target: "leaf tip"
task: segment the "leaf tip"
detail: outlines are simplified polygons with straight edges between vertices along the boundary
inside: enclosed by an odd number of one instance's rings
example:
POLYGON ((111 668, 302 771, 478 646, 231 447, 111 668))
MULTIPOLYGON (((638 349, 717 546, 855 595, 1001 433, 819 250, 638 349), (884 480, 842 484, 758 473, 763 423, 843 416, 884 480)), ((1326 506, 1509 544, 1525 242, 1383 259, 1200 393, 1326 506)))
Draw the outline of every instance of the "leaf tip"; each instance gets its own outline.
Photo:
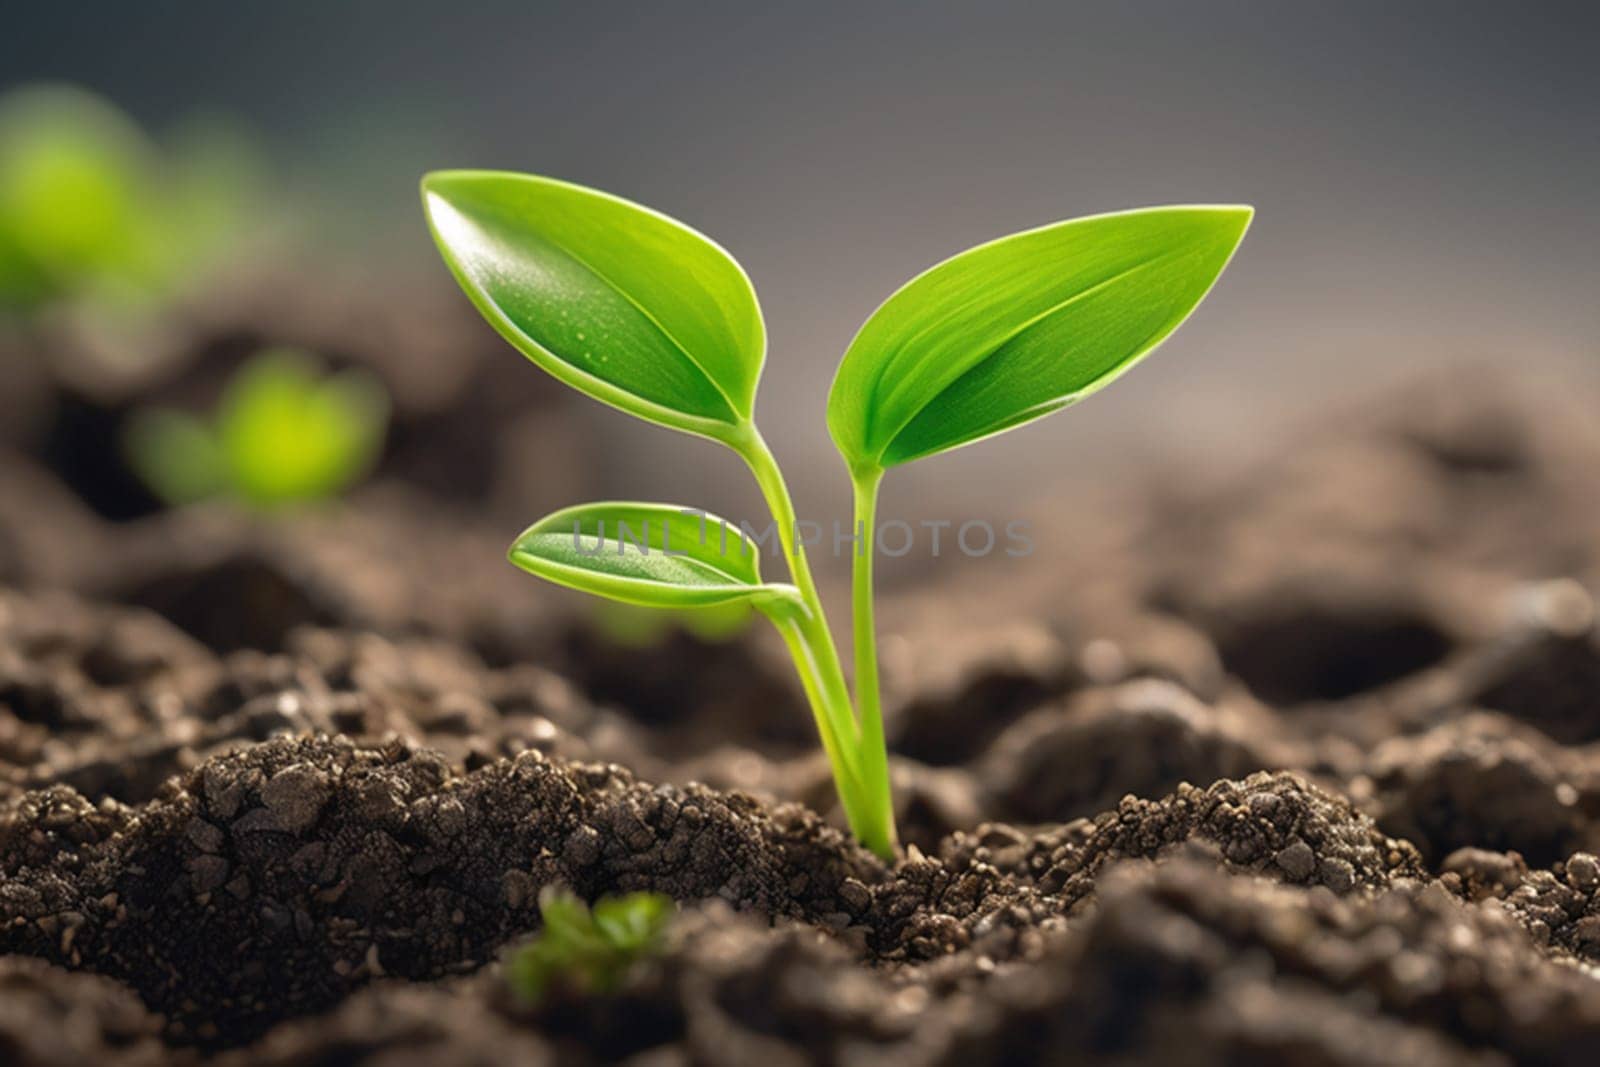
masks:
POLYGON ((1195 204, 1182 209, 1203 220, 1203 240, 1212 245, 1223 258, 1218 273, 1225 267, 1239 247, 1252 224, 1255 214, 1255 206, 1248 204, 1195 204))
POLYGON ((426 208, 432 199, 439 195, 439 190, 452 172, 448 170, 434 170, 423 173, 419 181, 419 193, 426 208))
POLYGON ((464 195, 470 195, 475 181, 492 176, 495 172, 467 169, 438 169, 423 173, 419 183, 419 191, 425 213, 431 222, 436 222, 440 208, 447 208, 464 195))
POLYGON ((1230 204, 1226 205, 1217 205, 1212 208, 1230 232, 1236 243, 1242 239, 1252 223, 1255 215, 1255 206, 1248 204, 1230 204))
POLYGON ((525 547, 529 539, 537 533, 542 532, 542 528, 547 520, 542 520, 525 529, 511 542, 506 551, 506 557, 508 561, 520 567, 524 566, 519 560, 519 556, 524 556, 528 554, 525 547))

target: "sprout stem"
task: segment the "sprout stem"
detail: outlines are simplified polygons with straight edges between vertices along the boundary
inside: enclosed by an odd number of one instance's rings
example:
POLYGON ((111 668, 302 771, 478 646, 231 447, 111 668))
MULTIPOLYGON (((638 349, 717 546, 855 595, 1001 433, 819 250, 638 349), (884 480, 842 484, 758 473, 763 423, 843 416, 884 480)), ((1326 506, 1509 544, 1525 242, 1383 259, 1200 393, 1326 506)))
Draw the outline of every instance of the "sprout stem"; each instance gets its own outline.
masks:
POLYGON ((853 833, 867 847, 887 861, 894 858, 896 840, 880 714, 874 713, 876 724, 864 732, 855 713, 838 652, 803 547, 798 538, 795 508, 775 458, 754 425, 732 443, 753 473, 777 524, 779 541, 804 608, 790 627, 780 622, 779 628, 789 646, 813 709, 834 776, 836 788, 853 833))
POLYGON ((865 840, 871 826, 863 821, 867 794, 863 789, 859 773, 854 764, 853 751, 843 745, 835 730, 831 704, 823 695, 819 680, 814 647, 797 619, 769 615, 789 650, 812 710, 817 729, 834 776, 836 788, 852 832, 859 839, 865 840))
POLYGON ((866 787, 872 794, 875 804, 889 811, 888 829, 891 849, 895 845, 891 788, 882 712, 874 614, 873 563, 875 552, 875 513, 883 470, 874 468, 852 473, 854 493, 854 529, 860 539, 852 560, 852 625, 855 661, 855 690, 863 759, 866 764, 862 769, 866 787))

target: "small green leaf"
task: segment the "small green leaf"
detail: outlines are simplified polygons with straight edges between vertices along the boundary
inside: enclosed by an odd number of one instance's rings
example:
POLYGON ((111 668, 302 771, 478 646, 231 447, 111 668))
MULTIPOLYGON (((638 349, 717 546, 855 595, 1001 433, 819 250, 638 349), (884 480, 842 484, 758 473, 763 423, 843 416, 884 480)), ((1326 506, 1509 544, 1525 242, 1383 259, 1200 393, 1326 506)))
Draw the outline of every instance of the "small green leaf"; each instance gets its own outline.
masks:
POLYGON ((388 412, 387 396, 380 383, 369 374, 353 371, 323 378, 314 357, 296 349, 269 349, 249 360, 230 381, 219 406, 216 431, 228 469, 232 490, 247 502, 263 507, 324 499, 341 492, 369 467, 381 448, 388 412))
MULTIPOLYGON (((235 132, 222 137, 220 124, 207 123, 170 151, 152 141, 112 103, 80 88, 63 84, 24 85, 0 93, 0 310, 15 309, 31 314, 52 301, 72 300, 94 313, 113 315, 127 307, 142 308, 175 295, 180 286, 204 275, 241 235, 261 196, 248 140, 235 132)), ((136 358, 138 352, 118 350, 121 359, 136 358)))
POLYGON ((137 412, 131 417, 124 435, 125 450, 131 465, 153 492, 170 505, 185 505, 216 495, 226 490, 228 478, 226 462, 214 434, 201 419, 189 413, 166 409, 150 409, 137 412))
POLYGON ((509 557, 515 565, 557 584, 637 605, 670 608, 688 608, 745 601, 764 608, 794 601, 795 592, 791 586, 761 581, 757 548, 740 535, 739 528, 707 514, 669 505, 628 502, 584 504, 557 512, 530 526, 511 547, 509 557))
POLYGON ((491 171, 446 171, 429 174, 421 184, 426 215, 444 259, 477 308, 511 344, 544 370, 581 392, 646 420, 689 432, 722 439, 749 421, 765 352, 765 329, 752 285, 737 263, 710 239, 666 216, 608 194, 543 177, 491 171))
POLYGON ((529 1008, 540 1008, 552 994, 576 997, 607 995, 622 987, 635 965, 659 950, 676 908, 670 897, 644 891, 600 900, 592 909, 568 889, 546 885, 539 898, 543 928, 535 938, 508 954, 505 965, 506 980, 514 994, 529 1008))
POLYGON ((140 213, 147 195, 154 149, 128 118, 104 100, 71 86, 49 84, 23 87, 0 95, 0 243, 38 278, 47 295, 59 295, 89 280, 107 275, 137 273, 143 255, 146 222, 140 213))
POLYGON ((647 893, 634 893, 621 897, 608 897, 597 902, 592 909, 592 916, 596 926, 614 949, 626 953, 637 953, 647 951, 657 943, 676 908, 672 899, 661 894, 647 893))
POLYGON ((338 494, 369 468, 381 449, 388 413, 388 396, 376 377, 358 370, 325 377, 315 357, 298 349, 265 349, 240 366, 225 388, 214 419, 159 408, 136 412, 127 424, 124 442, 129 461, 148 486, 170 504, 185 504, 224 493, 253 506, 265 508, 317 501, 338 494))
POLYGON ((843 358, 829 397, 828 422, 834 441, 854 470, 885 468, 952 449, 1021 425, 1066 406, 1105 386, 1153 349, 1196 308, 1225 267, 1249 224, 1253 209, 1241 206, 1157 207, 1082 218, 1012 235, 971 249, 924 272, 887 299, 864 324, 843 358))

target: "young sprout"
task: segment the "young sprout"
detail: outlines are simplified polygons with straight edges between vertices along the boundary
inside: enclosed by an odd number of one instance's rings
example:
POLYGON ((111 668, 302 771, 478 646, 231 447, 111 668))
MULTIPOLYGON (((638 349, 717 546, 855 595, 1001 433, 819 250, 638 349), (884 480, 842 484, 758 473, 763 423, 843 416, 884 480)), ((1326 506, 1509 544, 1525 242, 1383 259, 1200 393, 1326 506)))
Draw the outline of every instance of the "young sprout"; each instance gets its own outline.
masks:
POLYGON ((591 908, 569 891, 547 886, 539 898, 543 927, 537 938, 509 954, 505 964, 506 979, 516 997, 529 1007, 537 1007, 548 994, 558 991, 576 995, 603 994, 617 990, 634 964, 657 951, 675 909, 669 897, 643 892, 602 899, 591 908))
POLYGON ((265 349, 239 368, 224 390, 214 419, 208 422, 193 414, 161 408, 136 411, 126 428, 125 445, 130 463, 151 489, 170 504, 180 505, 223 496, 262 510, 334 498, 370 468, 382 445, 388 414, 387 394, 375 376, 355 370, 324 378, 316 357, 294 348, 265 349))
POLYGON ((772 512, 790 583, 766 581, 744 527, 677 505, 618 502, 569 507, 534 524, 511 547, 513 563, 553 582, 629 603, 672 608, 744 602, 771 618, 794 657, 850 828, 862 843, 887 860, 897 847, 878 679, 872 584, 876 500, 885 470, 1013 429, 1083 398, 1120 376, 1182 323, 1203 299, 1242 240, 1253 210, 1240 206, 1158 207, 1060 222, 981 245, 929 269, 891 296, 868 320, 847 350, 830 393, 827 424, 855 485, 856 529, 865 533, 853 560, 855 687, 853 699, 800 538, 794 507, 774 456, 755 425, 754 396, 767 349, 764 325, 753 288, 740 266, 709 238, 655 211, 594 190, 538 176, 486 171, 430 173, 421 184, 425 211, 444 259, 478 310, 526 357, 571 387, 645 420, 721 442, 742 457, 772 512))

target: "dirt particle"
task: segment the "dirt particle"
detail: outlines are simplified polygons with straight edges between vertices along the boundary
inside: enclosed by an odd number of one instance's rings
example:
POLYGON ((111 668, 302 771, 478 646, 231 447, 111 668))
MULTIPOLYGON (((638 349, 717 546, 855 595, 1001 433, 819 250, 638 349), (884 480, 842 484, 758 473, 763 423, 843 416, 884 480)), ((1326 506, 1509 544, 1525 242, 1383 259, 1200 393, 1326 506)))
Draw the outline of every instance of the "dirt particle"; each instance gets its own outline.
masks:
POLYGON ((1566 880, 1571 887, 1582 892, 1592 892, 1600 883, 1600 860, 1590 853, 1579 852, 1572 855, 1566 862, 1566 880))
POLYGON ((646 851, 655 841, 655 834, 640 816, 639 812, 630 807, 624 807, 617 810, 612 827, 617 836, 628 849, 636 853, 646 851))
POLYGON ((238 835, 277 831, 282 830, 277 817, 270 809, 262 807, 252 809, 246 812, 231 824, 231 830, 238 835))
POLYGON ((839 886, 839 897, 853 913, 858 914, 866 910, 871 902, 871 893, 867 886, 855 878, 847 878, 839 886))
POLYGON ((305 762, 287 767, 273 775, 261 789, 261 799, 273 816, 279 829, 289 833, 302 833, 313 825, 332 794, 332 787, 323 772, 305 762))
POLYGON ((1519 855, 1474 848, 1461 848, 1447 856, 1443 864, 1443 880, 1447 887, 1474 901, 1495 897, 1504 897, 1516 889, 1528 875, 1527 865, 1519 855))
POLYGON ((501 877, 502 895, 506 906, 513 910, 520 910, 535 899, 540 888, 538 882, 524 870, 509 870, 501 877))
POLYGON ((225 831, 197 817, 189 825, 186 835, 189 841, 202 852, 215 853, 220 851, 225 840, 225 831))
POLYGON ((602 850, 602 840, 600 834, 592 827, 585 825, 579 827, 568 836, 563 847, 563 859, 575 868, 588 868, 599 860, 602 850))
POLYGON ((374 776, 363 781, 355 787, 352 806, 359 817, 378 825, 390 824, 404 818, 405 803, 391 782, 374 776))
POLYGON ((1319 869, 1319 875, 1323 885, 1340 895, 1348 892, 1355 886, 1355 872, 1353 867, 1348 861, 1335 857, 1330 857, 1323 860, 1319 869))
POLYGON ((1282 807, 1282 802, 1277 795, 1269 793, 1259 793, 1250 797, 1249 805, 1251 813, 1257 817, 1269 822, 1273 821, 1282 807))
POLYGON ((188 864, 191 886, 196 894, 209 893, 221 887, 227 881, 230 870, 229 862, 221 857, 209 855, 202 855, 190 860, 188 864))
MULTIPOLYGON (((1312 849, 1303 841, 1296 841, 1278 852, 1275 857, 1275 861, 1291 881, 1300 882, 1308 878, 1316 867, 1316 858, 1312 849)), ((1353 879, 1353 870, 1349 876, 1353 879)))
POLYGON ((203 792, 211 813, 216 817, 225 820, 233 818, 242 803, 245 783, 241 779, 229 775, 217 765, 210 765, 204 769, 202 779, 203 792))

